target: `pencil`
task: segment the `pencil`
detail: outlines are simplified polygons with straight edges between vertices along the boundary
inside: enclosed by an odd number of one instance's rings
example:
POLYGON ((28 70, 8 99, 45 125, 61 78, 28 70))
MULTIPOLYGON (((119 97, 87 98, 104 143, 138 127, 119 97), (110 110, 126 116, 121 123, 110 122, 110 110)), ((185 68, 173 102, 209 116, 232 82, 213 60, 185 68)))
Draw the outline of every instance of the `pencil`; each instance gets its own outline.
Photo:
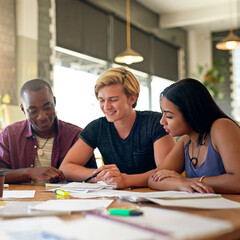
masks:
POLYGON ((96 173, 91 176, 83 181, 84 182, 86 183, 87 182, 96 177, 101 171, 100 171, 96 173))

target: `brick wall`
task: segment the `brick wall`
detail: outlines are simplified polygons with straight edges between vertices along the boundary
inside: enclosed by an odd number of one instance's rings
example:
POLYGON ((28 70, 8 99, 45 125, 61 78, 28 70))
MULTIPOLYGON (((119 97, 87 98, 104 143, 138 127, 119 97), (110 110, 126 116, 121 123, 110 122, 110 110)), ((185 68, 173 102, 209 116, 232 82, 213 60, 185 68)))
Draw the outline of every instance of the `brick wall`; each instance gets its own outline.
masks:
POLYGON ((17 94, 16 71, 16 37, 15 14, 15 0, 1 0, 0 3, 0 95, 5 95, 3 94, 9 93, 11 97, 11 104, 17 104, 17 94))
POLYGON ((52 36, 50 32, 50 28, 51 18, 49 14, 49 10, 51 7, 51 0, 40 0, 42 1, 38 1, 38 16, 39 20, 38 24, 38 77, 47 81, 52 85, 52 80, 50 76, 50 72, 51 72, 53 67, 51 63, 50 62, 50 57, 52 53, 52 49, 50 47, 50 41, 52 37, 52 36))

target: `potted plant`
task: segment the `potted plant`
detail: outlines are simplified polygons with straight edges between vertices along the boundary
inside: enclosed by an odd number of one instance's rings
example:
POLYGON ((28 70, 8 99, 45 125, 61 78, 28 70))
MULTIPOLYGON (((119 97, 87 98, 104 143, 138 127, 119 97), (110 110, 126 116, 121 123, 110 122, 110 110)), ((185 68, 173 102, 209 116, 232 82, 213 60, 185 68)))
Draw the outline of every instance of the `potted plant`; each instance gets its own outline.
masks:
POLYGON ((213 98, 217 98, 221 101, 224 97, 224 93, 218 89, 219 85, 225 81, 225 75, 223 75, 227 72, 226 63, 225 59, 221 59, 219 60, 214 60, 212 65, 209 69, 208 65, 203 66, 198 64, 197 65, 198 73, 193 75, 202 80, 202 82, 206 87, 209 91, 213 98))

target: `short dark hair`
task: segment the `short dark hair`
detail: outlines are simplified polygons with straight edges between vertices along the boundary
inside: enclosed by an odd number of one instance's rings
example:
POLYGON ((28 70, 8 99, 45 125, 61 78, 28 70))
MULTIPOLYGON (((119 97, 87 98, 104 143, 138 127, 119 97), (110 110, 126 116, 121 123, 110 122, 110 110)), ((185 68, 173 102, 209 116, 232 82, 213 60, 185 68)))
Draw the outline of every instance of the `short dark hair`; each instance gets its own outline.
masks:
POLYGON ((199 81, 195 79, 187 78, 186 79, 180 80, 166 88, 163 91, 160 95, 160 99, 164 96, 178 107, 182 114, 186 122, 191 126, 193 130, 199 134, 198 140, 198 144, 203 144, 203 139, 210 131, 212 125, 214 121, 220 118, 227 118, 233 120, 223 112, 218 106, 205 86, 199 81))
POLYGON ((34 79, 30 80, 24 83, 22 87, 21 86, 20 94, 21 100, 23 97, 24 92, 28 90, 33 91, 37 91, 45 87, 47 87, 52 95, 53 95, 52 89, 49 83, 41 79, 34 79))

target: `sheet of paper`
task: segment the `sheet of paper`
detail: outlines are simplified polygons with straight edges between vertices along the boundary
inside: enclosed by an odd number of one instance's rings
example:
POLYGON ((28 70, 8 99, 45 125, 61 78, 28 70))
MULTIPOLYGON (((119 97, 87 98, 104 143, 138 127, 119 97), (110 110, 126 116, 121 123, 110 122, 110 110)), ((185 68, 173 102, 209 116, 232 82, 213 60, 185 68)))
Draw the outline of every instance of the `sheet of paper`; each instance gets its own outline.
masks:
POLYGON ((35 190, 9 190, 5 191, 4 189, 3 194, 3 199, 14 198, 34 198, 35 192, 35 190))
POLYGON ((212 235, 231 231, 233 228, 230 222, 226 221, 212 219, 204 217, 199 217, 191 214, 187 214, 176 211, 146 207, 141 208, 144 214, 142 216, 128 217, 115 216, 115 217, 107 215, 92 214, 83 219, 80 219, 76 221, 69 222, 65 225, 66 229, 53 230, 53 233, 65 237, 70 237, 74 239, 97 239, 106 240, 115 239, 119 240, 132 239, 183 239, 199 237, 206 238, 212 235), (96 231, 91 231, 92 228, 96 231))
POLYGON ((170 200, 151 198, 149 198, 147 199, 162 206, 182 207, 189 208, 211 209, 229 209, 240 208, 240 203, 226 199, 222 197, 218 198, 192 199, 186 199, 170 200))
POLYGON ((89 191, 86 193, 80 193, 74 192, 76 193, 70 193, 72 197, 81 198, 85 198, 106 197, 118 197, 121 199, 128 200, 133 202, 142 201, 146 200, 146 198, 151 198, 170 199, 174 199, 203 198, 210 198, 221 197, 221 195, 219 194, 210 194, 192 193, 176 191, 163 191, 143 192, 139 192, 125 191, 104 189, 100 191, 98 190, 93 191, 89 191))
POLYGON ((148 228, 159 231, 160 230, 165 233, 169 233, 172 238, 176 239, 180 238, 182 239, 207 236, 218 233, 231 231, 233 228, 232 224, 228 221, 218 220, 198 216, 191 214, 184 213, 177 211, 157 208, 147 207, 142 207, 143 215, 134 218, 115 216, 114 218, 118 220, 142 226, 144 228, 148 228))
POLYGON ((67 183, 45 183, 45 186, 48 187, 58 188, 59 187, 65 186, 67 183))
POLYGON ((107 240, 130 240, 149 239, 154 240, 179 239, 183 239, 199 237, 206 238, 212 235, 231 231, 233 228, 230 222, 221 220, 217 220, 193 215, 171 210, 148 207, 144 207, 140 209, 144 213, 142 216, 130 217, 111 216, 107 215, 104 217, 92 214, 82 218, 70 221, 63 221, 55 217, 45 217, 23 218, 5 221, 1 221, 0 236, 7 236, 12 240, 26 240, 39 239, 43 240, 47 239, 76 240, 86 240, 90 239, 107 240))
POLYGON ((7 202, 0 202, 0 219, 1 217, 4 218, 4 217, 11 218, 21 217, 28 216, 55 216, 70 215, 71 212, 55 211, 41 211, 31 210, 31 208, 35 205, 42 203, 41 201, 9 201, 7 202), (6 203, 4 204, 1 207, 1 203, 6 203))
POLYGON ((34 240, 38 239, 45 240, 53 240, 57 239, 61 240, 65 240, 64 238, 60 238, 60 237, 57 238, 52 236, 52 237, 48 234, 47 233, 47 229, 55 228, 59 227, 63 227, 64 224, 65 223, 56 217, 42 217, 40 218, 36 217, 34 218, 23 218, 5 221, 2 221, 1 224, 0 233, 1 239, 12 240, 34 240))
POLYGON ((86 216, 86 217, 74 221, 68 222, 67 221, 63 228, 57 228, 49 230, 51 234, 57 235, 63 237, 68 237, 75 240, 87 240, 91 239, 104 240, 161 240, 166 240, 170 238, 164 235, 154 234, 156 233, 146 231, 140 228, 137 229, 128 224, 123 224, 119 222, 101 218, 93 216, 86 216))
POLYGON ((37 205, 36 205, 31 208, 35 210, 54 211, 72 211, 70 212, 79 211, 87 211, 107 208, 113 201, 114 200, 100 200, 102 199, 94 200, 90 199, 86 200, 70 199, 63 199, 61 200, 52 200, 46 201, 37 205))
POLYGON ((86 217, 79 219, 71 221, 61 221, 60 219, 47 217, 37 218, 23 218, 16 220, 11 220, 5 221, 3 225, 1 223, 0 234, 1 238, 8 240, 7 236, 12 240, 31 240, 35 239, 48 240, 87 240, 91 239, 106 240, 138 240, 142 239, 161 240, 165 240, 169 238, 161 236, 139 229, 136 232, 136 228, 132 228, 131 226, 112 221, 107 220, 103 221, 103 219, 97 217, 91 216, 86 216, 86 217))
POLYGON ((104 189, 104 188, 111 189, 115 187, 114 185, 107 185, 107 184, 103 182, 93 183, 76 182, 72 182, 60 187, 62 189, 66 191, 80 191, 84 190, 93 191, 104 189))
POLYGON ((108 197, 117 197, 121 195, 125 195, 124 196, 127 194, 128 196, 130 192, 118 190, 100 189, 102 190, 88 191, 88 190, 84 192, 76 191, 70 191, 70 195, 73 197, 78 198, 91 198, 108 197))

